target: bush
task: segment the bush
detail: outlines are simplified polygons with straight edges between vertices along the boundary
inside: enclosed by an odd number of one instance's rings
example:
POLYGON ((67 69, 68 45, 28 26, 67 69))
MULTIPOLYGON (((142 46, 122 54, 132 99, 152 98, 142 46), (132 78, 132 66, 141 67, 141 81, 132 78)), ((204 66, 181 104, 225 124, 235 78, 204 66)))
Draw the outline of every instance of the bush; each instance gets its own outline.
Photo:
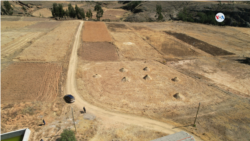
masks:
POLYGON ((4 8, 3 8, 1 4, 1 12, 4 14, 8 15, 12 15, 13 13, 13 8, 12 8, 10 3, 8 2, 10 1, 5 1, 3 2, 4 8))
POLYGON ((161 5, 156 5, 156 13, 157 19, 158 21, 163 20, 163 16, 161 12, 162 12, 162 8, 161 5))
POLYGON ((194 21, 192 16, 187 8, 184 7, 183 10, 180 11, 177 16, 178 16, 179 19, 185 21, 193 22, 194 21))
POLYGON ((59 141, 77 141, 75 137, 75 133, 71 130, 69 129, 65 129, 64 129, 62 134, 61 132, 61 139, 60 137, 59 141))

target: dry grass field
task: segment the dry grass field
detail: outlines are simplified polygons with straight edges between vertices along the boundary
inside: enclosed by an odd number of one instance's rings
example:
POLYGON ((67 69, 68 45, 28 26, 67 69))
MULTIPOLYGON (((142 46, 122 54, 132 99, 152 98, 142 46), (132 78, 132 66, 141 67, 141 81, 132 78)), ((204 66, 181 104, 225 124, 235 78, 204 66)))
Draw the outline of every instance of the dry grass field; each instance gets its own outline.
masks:
POLYGON ((36 23, 36 21, 31 22, 29 21, 1 21, 1 31, 10 30, 14 30, 22 28, 27 26, 32 25, 36 23))
MULTIPOLYGON (((24 61, 59 61, 63 59, 74 38, 74 35, 79 24, 79 22, 77 21, 68 21, 60 24, 60 26, 51 31, 44 36, 37 40, 16 57, 15 56, 15 60, 24 61)), ((50 22, 54 27, 54 22, 50 22)), ((47 26, 50 23, 46 23, 47 26)))
POLYGON ((32 101, 51 101, 55 100, 56 96, 58 95, 59 91, 58 85, 60 76, 62 70, 61 66, 56 64, 40 63, 15 63, 13 64, 12 64, 6 69, 2 72, 1 71, 2 76, 1 81, 2 82, 1 87, 2 96, 1 97, 1 103, 21 102, 32 101))
POLYGON ((38 17, 43 17, 48 18, 52 17, 52 15, 51 10, 47 8, 42 8, 44 9, 40 9, 32 13, 33 16, 38 17))
POLYGON ((105 23, 101 22, 86 22, 85 21, 83 30, 82 35, 82 40, 86 42, 111 42, 112 40, 112 39, 106 27, 105 23))

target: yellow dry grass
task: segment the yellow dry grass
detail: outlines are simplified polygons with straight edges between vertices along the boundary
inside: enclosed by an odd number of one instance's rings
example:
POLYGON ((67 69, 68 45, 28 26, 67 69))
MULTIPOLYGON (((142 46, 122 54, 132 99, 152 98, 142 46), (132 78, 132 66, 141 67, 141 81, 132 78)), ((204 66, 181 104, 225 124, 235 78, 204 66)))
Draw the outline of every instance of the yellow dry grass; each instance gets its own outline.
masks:
POLYGON ((45 8, 37 10, 31 14, 36 17, 44 17, 49 18, 47 17, 52 17, 51 9, 50 11, 48 8, 45 8))
POLYGON ((78 28, 79 22, 77 21, 66 21, 68 22, 64 22, 58 27, 39 39, 35 41, 32 45, 27 48, 20 54, 16 57, 17 60, 24 61, 58 61, 62 59, 66 54, 68 49, 71 45, 72 41, 73 41, 76 30, 78 28))
POLYGON ((34 21, 35 22, 25 21, 1 21, 1 30, 5 30, 9 29, 10 30, 22 28, 33 24, 38 23, 34 21))

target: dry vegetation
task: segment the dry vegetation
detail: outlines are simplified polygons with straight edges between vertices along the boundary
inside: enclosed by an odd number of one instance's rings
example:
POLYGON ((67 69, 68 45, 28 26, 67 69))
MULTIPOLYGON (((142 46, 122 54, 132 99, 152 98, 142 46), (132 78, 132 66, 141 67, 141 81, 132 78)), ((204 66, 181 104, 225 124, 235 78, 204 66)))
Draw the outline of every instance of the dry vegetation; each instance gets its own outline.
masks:
POLYGON ((36 21, 31 22, 29 21, 1 21, 1 29, 2 31, 9 30, 19 29, 25 27, 36 23, 36 21))
POLYGON ((71 45, 74 38, 75 33, 79 23, 78 21, 69 21, 59 24, 61 25, 50 32, 46 34, 47 35, 40 38, 40 39, 35 41, 32 45, 27 48, 20 54, 14 59, 16 59, 20 61, 59 61, 63 59, 68 49, 71 45))
POLYGON ((1 99, 1 103, 21 102, 32 101, 54 101, 59 92, 58 84, 61 73, 62 70, 60 65, 55 64, 41 63, 14 63, 7 67, 5 70, 1 72, 2 76, 1 81, 2 79, 1 90, 2 94, 1 99))

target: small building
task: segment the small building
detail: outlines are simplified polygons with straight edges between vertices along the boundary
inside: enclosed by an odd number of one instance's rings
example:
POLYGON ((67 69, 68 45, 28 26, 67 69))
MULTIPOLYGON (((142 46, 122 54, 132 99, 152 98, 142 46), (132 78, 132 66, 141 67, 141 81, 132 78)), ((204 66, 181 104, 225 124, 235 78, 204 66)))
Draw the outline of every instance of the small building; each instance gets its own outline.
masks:
POLYGON ((11 139, 14 141, 14 140, 17 141, 28 141, 29 139, 30 133, 31 131, 27 128, 25 129, 24 129, 13 131, 7 133, 1 134, 1 141, 3 141, 11 139))
POLYGON ((187 133, 183 131, 179 132, 177 132, 177 133, 166 136, 156 139, 152 140, 153 141, 194 141, 196 140, 192 137, 194 136, 192 136, 187 133))

